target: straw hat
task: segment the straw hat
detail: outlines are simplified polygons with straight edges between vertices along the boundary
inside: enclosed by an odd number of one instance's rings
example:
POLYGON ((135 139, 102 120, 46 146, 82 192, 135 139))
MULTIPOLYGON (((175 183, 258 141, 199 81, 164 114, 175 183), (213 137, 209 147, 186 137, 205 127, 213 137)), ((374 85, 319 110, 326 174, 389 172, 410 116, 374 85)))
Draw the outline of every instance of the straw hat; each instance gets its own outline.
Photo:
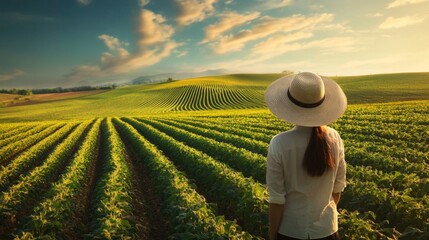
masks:
POLYGON ((270 111, 279 118, 291 123, 302 126, 306 126, 310 127, 326 125, 333 122, 345 112, 347 105, 347 98, 339 85, 334 81, 328 78, 319 76, 316 74, 308 72, 304 72, 298 74, 286 76, 276 80, 268 87, 265 93, 265 100, 270 111))

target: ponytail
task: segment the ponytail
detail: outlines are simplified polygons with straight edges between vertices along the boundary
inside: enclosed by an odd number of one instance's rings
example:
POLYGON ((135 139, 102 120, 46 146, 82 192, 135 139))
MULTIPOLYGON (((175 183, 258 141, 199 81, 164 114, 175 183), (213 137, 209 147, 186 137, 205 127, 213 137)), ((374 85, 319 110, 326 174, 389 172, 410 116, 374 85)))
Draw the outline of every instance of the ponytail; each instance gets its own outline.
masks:
POLYGON ((329 140, 326 135, 325 129, 319 126, 320 127, 313 127, 309 143, 306 149, 304 157, 303 166, 304 168, 310 176, 321 176, 326 171, 333 169, 334 165, 333 157, 332 156, 330 146, 328 142, 329 140))

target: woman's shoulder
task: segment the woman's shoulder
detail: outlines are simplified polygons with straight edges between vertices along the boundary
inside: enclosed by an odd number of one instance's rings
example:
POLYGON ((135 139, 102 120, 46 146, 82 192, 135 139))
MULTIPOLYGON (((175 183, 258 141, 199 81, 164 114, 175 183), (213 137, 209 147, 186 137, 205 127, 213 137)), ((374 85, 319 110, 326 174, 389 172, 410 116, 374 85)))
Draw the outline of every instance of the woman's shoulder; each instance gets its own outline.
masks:
POLYGON ((301 127, 295 127, 291 129, 280 133, 272 137, 271 142, 270 144, 283 143, 290 141, 296 140, 296 138, 298 138, 302 135, 306 135, 302 133, 304 133, 307 131, 301 127))
POLYGON ((326 131, 328 135, 331 139, 340 140, 341 140, 340 133, 339 135, 338 131, 333 128, 326 126, 327 131, 326 131))

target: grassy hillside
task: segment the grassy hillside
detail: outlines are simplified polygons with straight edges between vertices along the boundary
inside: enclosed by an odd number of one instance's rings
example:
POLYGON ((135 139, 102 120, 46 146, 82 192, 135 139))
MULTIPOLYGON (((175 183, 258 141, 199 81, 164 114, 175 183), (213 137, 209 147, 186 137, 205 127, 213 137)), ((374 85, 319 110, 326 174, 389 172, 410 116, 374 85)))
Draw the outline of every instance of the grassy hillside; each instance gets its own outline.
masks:
MULTIPOLYGON (((184 112, 204 110, 251 109, 266 109, 263 97, 266 87, 273 81, 283 75, 279 74, 234 74, 234 75, 203 77, 158 84, 131 86, 120 88, 94 95, 47 103, 24 106, 4 108, 0 109, 0 121, 31 120, 62 119, 86 119, 96 117, 119 116, 136 116, 178 112, 184 112)), ((403 73, 401 74, 386 74, 350 77, 333 77, 344 89, 350 104, 369 103, 378 103, 411 100, 429 100, 429 73, 403 73)))
MULTIPOLYGON (((0 108, 0 239, 19 238, 25 239, 80 238, 110 238, 166 239, 167 235, 182 239, 262 239, 267 232, 267 194, 265 182, 267 148, 273 136, 293 126, 269 113, 262 99, 267 85, 281 75, 260 74, 256 75, 234 75, 198 78, 158 84, 125 87, 90 96, 31 105, 0 108)), ((347 167, 347 185, 339 205, 339 231, 343 239, 428 239, 429 234, 426 221, 429 217, 428 198, 429 176, 429 153, 427 148, 429 128, 428 74, 389 74, 369 76, 335 78, 343 87, 351 103, 371 103, 367 104, 350 104, 344 116, 331 125, 340 133, 344 142, 347 167)))
POLYGON ((360 76, 340 77, 333 77, 341 86, 344 90, 351 104, 360 103, 376 103, 413 100, 429 99, 429 73, 396 73, 394 74, 381 74, 360 76))

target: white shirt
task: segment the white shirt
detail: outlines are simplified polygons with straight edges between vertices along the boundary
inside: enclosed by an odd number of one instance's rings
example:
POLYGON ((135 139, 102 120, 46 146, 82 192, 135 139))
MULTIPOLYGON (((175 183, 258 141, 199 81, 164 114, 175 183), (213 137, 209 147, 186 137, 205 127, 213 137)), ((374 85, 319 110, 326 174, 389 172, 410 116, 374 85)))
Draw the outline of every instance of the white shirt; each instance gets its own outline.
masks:
POLYGON ((293 129, 279 134, 273 137, 269 146, 267 158, 267 172, 266 177, 269 196, 269 203, 281 204, 285 204, 282 222, 278 231, 280 234, 295 238, 303 239, 312 238, 321 238, 326 237, 338 231, 338 214, 336 206, 331 193, 342 192, 346 185, 346 165, 344 157, 344 150, 343 143, 338 133, 332 128, 326 127, 326 133, 329 137, 331 141, 331 145, 332 155, 334 159, 334 169, 327 171, 321 176, 315 177, 311 177, 302 166, 305 151, 309 141, 311 133, 311 127, 307 127, 295 126, 293 129))

